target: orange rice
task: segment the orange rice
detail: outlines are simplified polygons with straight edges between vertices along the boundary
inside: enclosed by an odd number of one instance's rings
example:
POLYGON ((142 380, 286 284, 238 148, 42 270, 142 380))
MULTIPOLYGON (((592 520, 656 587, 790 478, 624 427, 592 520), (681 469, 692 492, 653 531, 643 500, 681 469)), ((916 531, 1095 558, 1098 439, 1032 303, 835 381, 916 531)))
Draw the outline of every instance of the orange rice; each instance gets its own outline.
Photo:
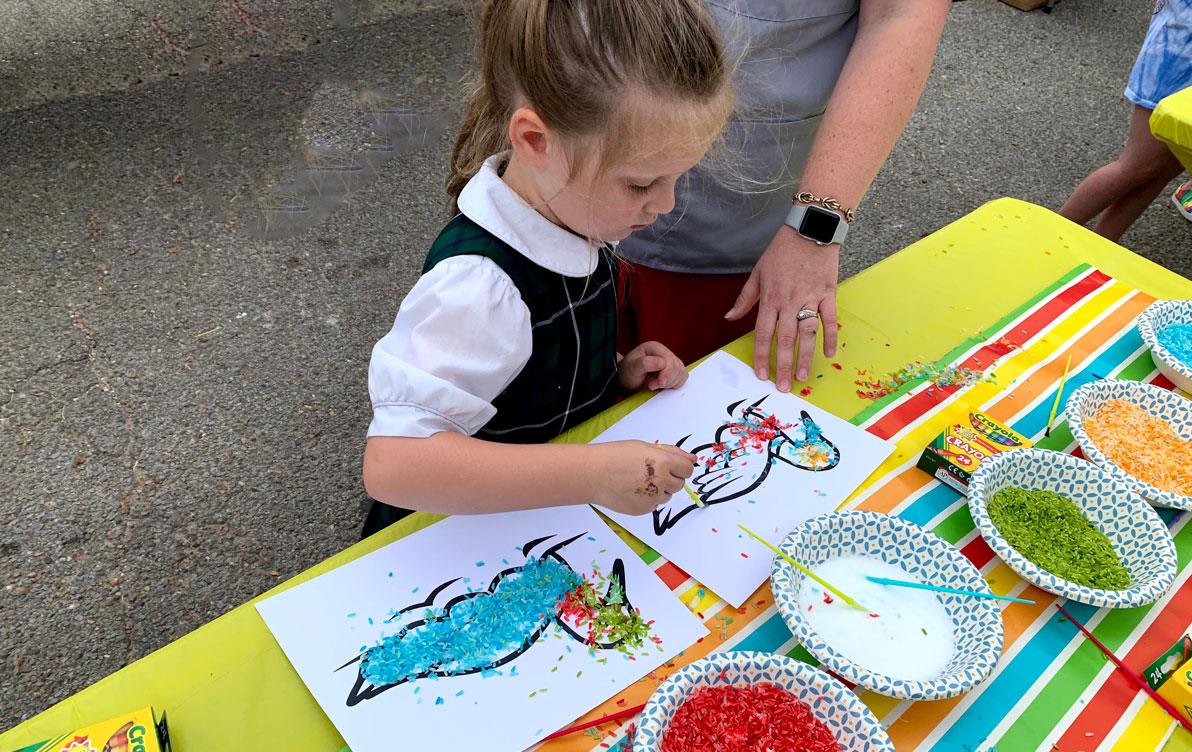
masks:
POLYGON ((1192 495, 1192 442, 1179 437, 1168 423, 1127 400, 1113 399, 1107 401, 1085 424, 1086 431, 1099 450, 1125 471, 1142 481, 1157 488, 1183 495, 1192 495))

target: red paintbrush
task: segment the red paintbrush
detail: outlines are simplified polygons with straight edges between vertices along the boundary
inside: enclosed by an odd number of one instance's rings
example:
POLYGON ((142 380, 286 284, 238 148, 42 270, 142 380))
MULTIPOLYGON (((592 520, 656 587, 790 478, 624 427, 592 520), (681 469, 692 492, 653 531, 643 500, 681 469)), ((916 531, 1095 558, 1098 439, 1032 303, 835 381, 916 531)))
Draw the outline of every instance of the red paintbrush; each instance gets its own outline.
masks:
POLYGON ((578 732, 597 726, 601 724, 619 720, 636 715, 644 709, 645 704, 633 707, 584 723, 562 729, 544 737, 543 741, 546 741, 578 732))
POLYGON ((1171 716, 1177 720, 1187 731, 1192 732, 1192 723, 1168 702, 1154 691, 1144 679, 1128 667, 1082 625, 1077 621, 1057 602, 1055 606, 1064 616, 1078 628, 1083 635, 1099 648, 1132 683, 1145 692, 1171 716))

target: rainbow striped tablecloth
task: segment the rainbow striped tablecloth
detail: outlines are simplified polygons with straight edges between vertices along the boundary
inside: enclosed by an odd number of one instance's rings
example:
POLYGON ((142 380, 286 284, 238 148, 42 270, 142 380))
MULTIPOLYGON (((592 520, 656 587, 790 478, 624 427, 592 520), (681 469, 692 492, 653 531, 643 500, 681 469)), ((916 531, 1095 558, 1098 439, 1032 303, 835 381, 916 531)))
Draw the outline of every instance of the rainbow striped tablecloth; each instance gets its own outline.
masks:
MULTIPOLYGON (((1024 585, 979 539, 961 497, 913 467, 923 446, 960 412, 963 400, 1039 440, 1067 355, 1073 355, 1069 390, 1097 376, 1138 379, 1169 386, 1157 376, 1132 322, 1153 297, 1192 298, 1192 283, 1039 207, 1002 198, 984 206, 840 285, 838 302, 843 328, 837 367, 818 357, 808 400, 896 442, 897 450, 844 506, 889 512, 926 526, 965 551, 999 593, 1027 594, 1038 605, 1010 604, 1005 609, 1006 651, 995 675, 969 695, 949 701, 909 703, 863 693, 900 750, 1062 750, 1154 750, 1163 746, 1173 727, 1163 713, 1115 675, 1096 651, 1055 615, 1050 595, 1024 585), (911 361, 955 363, 991 373, 997 380, 963 389, 937 389, 915 384, 874 404, 856 395, 857 368, 873 374, 889 373, 911 361)), ((241 746, 297 752, 337 752, 344 742, 306 689, 253 607, 254 602, 321 574, 439 519, 415 514, 75 694, 0 736, 0 750, 15 749, 146 704, 168 711, 172 735, 180 750, 221 750, 241 746)), ((1168 595, 1153 607, 1119 610, 1066 606, 1130 664, 1140 669, 1192 623, 1191 538, 1186 516, 1163 513, 1177 541, 1180 575, 1168 595)), ((726 609, 679 570, 635 541, 637 549, 675 593, 705 618, 713 634, 675 660, 682 663, 715 650, 758 649, 801 655, 764 586, 741 610, 726 609)), ((607 751, 625 740, 627 724, 544 744, 545 752, 607 751)), ((676 662, 589 712, 585 720, 642 702, 676 662)), ((563 441, 589 441, 642 401, 640 396, 616 406, 563 437, 563 441)), ((1041 446, 1071 450, 1071 436, 1062 424, 1041 446)), ((752 342, 745 338, 726 349, 738 357, 750 358, 752 342)), ((1192 750, 1192 742, 1180 729, 1165 747, 1192 750)))
MULTIPOLYGON (((1073 363, 1065 393, 1099 377, 1141 380, 1172 389, 1172 385, 1156 372, 1133 321, 1154 298, 1084 264, 1021 304, 981 338, 963 342, 942 361, 987 373, 995 380, 966 387, 938 387, 920 380, 870 406, 852 419, 854 423, 897 444, 896 453, 842 506, 894 514, 929 528, 957 547, 981 570, 994 592, 1037 600, 1036 605, 1011 603, 1004 606, 1005 653, 993 677, 968 695, 943 702, 908 702, 862 691, 861 696, 882 722, 899 750, 1130 750, 1160 750, 1176 723, 1113 672, 1100 653, 1050 606, 1057 598, 1024 582, 995 555, 977 533, 962 495, 914 467, 922 447, 971 406, 982 410, 1047 448, 1078 452, 1065 422, 1044 437, 1049 410, 1069 355, 1073 363)), ((1180 573, 1172 589, 1155 605, 1130 609, 1100 609, 1065 601, 1065 607, 1130 664, 1141 669, 1181 635, 1192 621, 1192 535, 1187 515, 1160 510, 1176 538, 1180 573)), ((678 658, 677 665, 719 650, 759 650, 784 653, 814 662, 796 643, 775 608, 767 582, 742 609, 733 610, 651 550, 642 555, 685 603, 704 616, 713 634, 678 658)), ((672 668, 668 668, 592 712, 592 718, 641 701, 672 668)), ((601 736, 556 743, 549 750, 609 749, 623 742, 627 724, 601 736)))

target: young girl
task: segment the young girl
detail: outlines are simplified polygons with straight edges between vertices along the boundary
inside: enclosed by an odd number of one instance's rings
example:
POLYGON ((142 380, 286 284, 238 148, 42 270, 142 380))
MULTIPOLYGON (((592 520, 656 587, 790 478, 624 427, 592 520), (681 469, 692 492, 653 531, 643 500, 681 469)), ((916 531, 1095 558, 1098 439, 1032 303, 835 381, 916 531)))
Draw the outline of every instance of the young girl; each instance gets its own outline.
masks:
MULTIPOLYGON (((1117 241, 1173 178, 1180 174, 1182 166, 1166 145, 1150 134, 1149 119, 1160 100, 1192 84, 1192 0, 1157 0, 1150 24, 1124 93, 1134 106, 1125 147, 1116 160, 1097 169, 1082 181, 1058 211, 1064 217, 1082 225, 1098 216, 1094 231, 1111 240, 1117 241)), ((1172 198, 1182 213, 1181 187, 1172 198)))
POLYGON ((700 160, 721 130, 731 107, 730 78, 717 32, 699 0, 488 0, 482 12, 480 54, 483 70, 454 150, 448 188, 459 211, 431 247, 420 279, 400 306, 392 330, 374 347, 368 380, 374 412, 364 459, 364 487, 376 502, 364 528, 367 535, 401 516, 400 507, 443 513, 479 513, 593 502, 631 514, 646 514, 678 491, 693 470, 693 456, 675 447, 630 440, 596 445, 547 445, 548 440, 613 404, 617 390, 675 388, 687 378, 682 362, 658 342, 646 342, 621 357, 616 352, 616 278, 610 246, 673 209, 675 181, 700 160))

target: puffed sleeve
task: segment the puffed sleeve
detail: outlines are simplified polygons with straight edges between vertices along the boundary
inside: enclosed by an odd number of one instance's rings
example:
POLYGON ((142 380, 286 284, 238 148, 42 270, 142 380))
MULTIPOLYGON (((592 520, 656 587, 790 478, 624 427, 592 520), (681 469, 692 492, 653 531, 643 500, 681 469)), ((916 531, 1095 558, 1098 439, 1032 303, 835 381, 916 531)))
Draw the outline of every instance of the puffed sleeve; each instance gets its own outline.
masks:
POLYGON ((530 313, 513 281, 491 260, 478 256, 461 256, 445 260, 423 275, 401 304, 392 328, 373 348, 369 370, 369 389, 374 415, 368 430, 368 436, 428 437, 443 430, 473 435, 497 413, 491 402, 520 372, 532 354, 530 313))

